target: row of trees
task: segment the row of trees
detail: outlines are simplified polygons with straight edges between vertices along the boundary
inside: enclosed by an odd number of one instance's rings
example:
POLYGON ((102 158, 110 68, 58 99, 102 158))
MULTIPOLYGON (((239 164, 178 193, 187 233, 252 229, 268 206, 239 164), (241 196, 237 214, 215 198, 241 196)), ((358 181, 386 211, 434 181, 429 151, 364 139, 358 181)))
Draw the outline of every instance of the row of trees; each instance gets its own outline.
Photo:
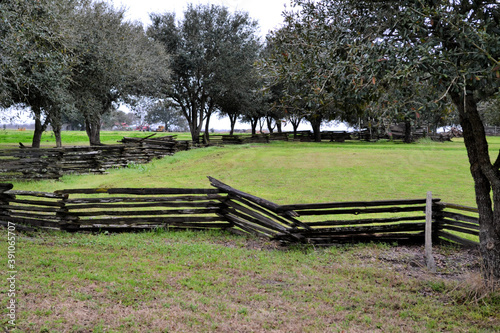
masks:
POLYGON ((37 124, 32 146, 38 146, 40 133, 49 122, 58 133, 62 122, 80 117, 84 120, 91 144, 98 144, 102 116, 110 111, 119 102, 150 100, 164 112, 179 111, 187 121, 194 141, 198 141, 204 125, 207 135, 211 118, 217 113, 229 116, 233 126, 238 118, 251 123, 253 131, 266 120, 269 128, 279 128, 284 119, 296 127, 303 118, 310 121, 317 136, 323 120, 341 120, 355 125, 361 119, 386 126, 394 120, 410 123, 421 118, 437 126, 443 125, 455 109, 462 129, 474 180, 481 223, 480 235, 485 277, 490 281, 500 281, 500 209, 500 166, 500 157, 493 162, 490 158, 482 118, 495 120, 500 83, 500 3, 490 0, 293 0, 291 10, 284 13, 284 26, 269 35, 264 48, 256 34, 257 23, 245 13, 231 13, 223 6, 189 5, 179 21, 173 13, 151 14, 152 23, 145 32, 141 25, 124 21, 123 11, 111 8, 104 3, 87 0, 44 0, 34 1, 9 0, 0 2, 0 107, 20 104, 30 106, 37 124), (477 105, 484 101, 485 111, 483 115, 477 105))
MULTIPOLYGON (((316 24, 300 10, 284 14, 285 26, 269 37, 265 49, 256 33, 258 26, 246 13, 230 13, 225 7, 208 5, 188 6, 182 19, 177 20, 174 13, 151 14, 152 25, 145 32, 141 24, 124 21, 124 12, 113 8, 105 3, 87 0, 59 1, 44 0, 26 4, 18 0, 2 1, 1 45, 3 54, 0 108, 18 104, 31 107, 36 126, 32 147, 39 147, 41 134, 50 123, 60 146, 60 130, 63 123, 71 124, 73 128, 86 128, 91 144, 100 144, 99 134, 102 125, 119 103, 129 103, 134 110, 150 109, 149 122, 179 123, 179 115, 186 119, 194 142, 198 140, 204 127, 206 136, 214 113, 231 119, 231 133, 237 120, 250 123, 254 133, 265 125, 271 130, 281 131, 282 123, 291 123, 296 131, 303 118, 310 122, 319 141, 321 123, 327 120, 342 120, 356 127, 360 119, 385 129, 395 120, 408 122, 427 118, 437 125, 443 125, 451 110, 433 102, 437 90, 425 80, 402 85, 387 83, 378 90, 357 90, 355 94, 343 93, 354 86, 348 77, 351 69, 347 61, 353 56, 341 34, 331 28, 327 31, 308 29, 312 26, 332 21, 327 11, 315 18, 316 24)), ((365 86, 371 82, 369 78, 361 79, 357 86, 365 86)))
POLYGON ((294 0, 295 10, 285 14, 285 26, 270 37, 272 52, 263 65, 267 70, 267 88, 282 87, 282 105, 290 112, 303 112, 311 119, 334 118, 346 119, 367 116, 397 118, 408 121, 415 115, 440 120, 453 107, 457 112, 469 158, 480 216, 480 248, 484 265, 483 270, 486 280, 495 283, 500 281, 500 185, 500 156, 491 161, 482 120, 478 104, 483 101, 488 105, 490 120, 497 113, 500 82, 500 5, 497 1, 482 0, 294 0))
POLYGON ((100 144, 100 129, 102 116, 111 111, 118 102, 125 101, 131 96, 141 94, 155 95, 159 93, 162 84, 169 79, 168 55, 163 48, 145 35, 142 25, 124 21, 124 11, 115 9, 103 2, 93 2, 86 0, 47 0, 31 1, 9 0, 0 2, 0 52, 2 59, 0 67, 0 108, 15 105, 30 107, 35 121, 35 130, 32 147, 39 147, 42 133, 50 123, 57 138, 57 144, 61 146, 60 133, 62 122, 70 122, 76 119, 83 119, 91 144, 100 144))

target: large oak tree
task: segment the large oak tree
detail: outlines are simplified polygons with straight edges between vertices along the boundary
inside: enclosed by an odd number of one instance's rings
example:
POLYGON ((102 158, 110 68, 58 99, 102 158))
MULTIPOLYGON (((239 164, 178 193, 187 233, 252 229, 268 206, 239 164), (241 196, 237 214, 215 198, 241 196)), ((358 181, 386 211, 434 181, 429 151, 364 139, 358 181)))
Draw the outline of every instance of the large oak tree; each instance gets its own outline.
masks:
MULTIPOLYGON (((312 91, 325 92, 331 86, 333 91, 355 101, 386 92, 391 85, 412 81, 426 80, 443 94, 438 100, 446 98, 450 99, 458 111, 470 164, 470 169, 475 185, 475 191, 480 219, 480 249, 483 259, 483 270, 486 281, 497 284, 500 280, 500 156, 491 160, 483 124, 477 106, 479 101, 486 99, 497 93, 500 86, 500 4, 496 0, 337 0, 323 1, 295 0, 300 9, 296 18, 289 14, 290 24, 300 24, 301 32, 298 36, 305 49, 323 53, 326 58, 310 57, 301 62, 306 66, 294 66, 294 72, 287 74, 293 77, 310 77, 312 91), (329 66, 324 66, 325 61, 331 61, 329 66), (322 39, 336 43, 324 43, 322 39)), ((289 55, 298 54, 295 49, 289 55)))
POLYGON ((171 67, 173 82, 165 86, 165 94, 174 101, 188 122, 193 142, 197 142, 205 122, 207 129, 211 114, 219 108, 224 108, 226 113, 232 113, 235 106, 234 102, 243 96, 239 87, 245 87, 246 77, 251 74, 251 60, 256 57, 259 47, 256 33, 257 23, 249 17, 247 13, 241 12, 231 13, 224 6, 206 5, 188 5, 182 20, 176 20, 175 13, 151 14, 152 24, 148 31, 148 35, 163 44, 168 53, 172 55, 171 67))

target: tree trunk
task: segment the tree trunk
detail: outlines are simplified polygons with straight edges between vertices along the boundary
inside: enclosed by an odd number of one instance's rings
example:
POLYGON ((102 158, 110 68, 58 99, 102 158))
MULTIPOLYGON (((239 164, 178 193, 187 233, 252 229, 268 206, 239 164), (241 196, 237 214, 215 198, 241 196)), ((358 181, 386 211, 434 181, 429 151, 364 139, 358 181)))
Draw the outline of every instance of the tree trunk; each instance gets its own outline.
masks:
POLYGON ((91 119, 90 121, 86 119, 86 131, 89 138, 89 142, 91 146, 96 145, 101 145, 100 136, 100 127, 101 127, 99 119, 91 119))
POLYGON ((252 135, 256 135, 256 130, 258 123, 258 118, 251 118, 250 121, 251 125, 252 135))
POLYGON ((315 142, 321 142, 321 131, 320 127, 321 127, 322 118, 319 116, 315 116, 313 115, 309 120, 312 126, 314 139, 315 142))
POLYGON ((264 119, 260 118, 259 117, 258 122, 259 122, 260 134, 264 134, 263 131, 264 121, 265 123, 264 119))
POLYGON ((208 143, 210 139, 209 140, 210 135, 209 130, 209 123, 211 114, 212 113, 208 114, 206 119, 205 126, 204 137, 203 141, 206 143, 208 143))
POLYGON ((57 125, 52 124, 54 134, 56 142, 56 147, 60 148, 61 146, 62 148, 61 128, 61 124, 55 124, 57 125))
POLYGON ((411 124, 410 120, 406 119, 405 122, 405 133, 404 142, 407 143, 412 143, 413 140, 411 130, 411 124))
POLYGON ((41 137, 43 133, 43 126, 40 119, 39 118, 35 118, 35 127, 32 142, 32 148, 40 148, 41 141, 41 137))
POLYGON ((299 123, 292 122, 293 129, 293 133, 294 139, 297 139, 297 132, 299 124, 299 123))
POLYGON ((459 112, 460 121, 463 131, 464 141, 467 151, 470 165, 470 169, 475 185, 476 202, 479 210, 480 236, 480 250, 483 262, 483 275, 487 283, 496 286, 500 281, 500 174, 499 170, 500 164, 500 155, 494 164, 491 163, 484 127, 477 110, 477 105, 473 95, 465 95, 455 92, 450 92, 452 99, 459 112), (494 196, 489 196, 492 191, 494 196))
POLYGON ((282 124, 280 119, 275 119, 275 122, 278 133, 282 133, 282 124))
POLYGON ((234 134, 234 130, 235 126, 238 116, 239 115, 233 114, 228 114, 230 121, 230 135, 232 135, 234 134))
POLYGON ((271 132, 271 135, 274 131, 273 120, 274 119, 270 117, 266 117, 266 121, 268 128, 270 134, 271 132))
POLYGON ((35 128, 32 141, 32 148, 40 148, 41 142, 41 137, 46 128, 48 124, 48 123, 47 119, 42 125, 41 118, 41 109, 38 107, 32 107, 35 117, 35 128))

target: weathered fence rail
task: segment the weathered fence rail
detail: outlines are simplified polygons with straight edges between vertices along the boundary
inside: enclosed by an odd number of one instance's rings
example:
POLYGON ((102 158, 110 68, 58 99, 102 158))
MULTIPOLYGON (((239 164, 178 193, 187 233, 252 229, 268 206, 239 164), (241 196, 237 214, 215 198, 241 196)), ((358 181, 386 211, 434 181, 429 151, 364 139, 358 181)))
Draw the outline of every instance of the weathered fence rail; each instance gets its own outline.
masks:
MULTIPOLYGON (((225 229, 240 234, 245 233, 289 243, 302 243, 326 246, 343 243, 374 241, 423 244, 425 239, 426 199, 342 202, 307 204, 280 205, 233 188, 209 176, 212 188, 204 189, 158 188, 109 188, 60 190, 52 193, 12 190, 12 184, 0 184, 0 223, 14 222, 31 227, 46 228, 55 228, 72 231, 85 230, 122 230, 156 228, 225 229)), ((433 213, 432 217, 433 243, 450 242, 468 246, 477 245, 477 239, 479 227, 476 208, 442 203, 436 198, 432 202, 433 213)))
POLYGON ((438 227, 436 231, 438 236, 443 239, 446 239, 460 244, 466 246, 474 246, 478 243, 471 240, 463 236, 467 235, 471 235, 475 238, 479 238, 479 221, 477 208, 447 203, 439 203, 436 207, 434 216, 438 227))
POLYGON ((57 179, 65 174, 102 173, 111 168, 124 167, 132 163, 137 164, 147 163, 156 158, 161 158, 181 150, 187 150, 191 147, 189 141, 177 141, 171 136, 152 139, 148 138, 123 138, 122 144, 85 147, 72 147, 41 149, 24 148, 20 149, 8 149, 0 151, 0 180, 8 180, 57 179))

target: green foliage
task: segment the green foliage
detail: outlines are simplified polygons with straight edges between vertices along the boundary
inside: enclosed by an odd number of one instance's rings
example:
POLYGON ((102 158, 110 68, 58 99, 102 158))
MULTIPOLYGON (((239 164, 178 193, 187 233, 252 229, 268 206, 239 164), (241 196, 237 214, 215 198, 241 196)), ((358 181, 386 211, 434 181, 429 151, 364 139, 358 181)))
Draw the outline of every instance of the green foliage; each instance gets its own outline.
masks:
POLYGON ((176 22, 175 13, 157 14, 151 14, 152 24, 148 29, 148 35, 157 41, 162 43, 165 48, 172 56, 170 67, 172 71, 172 84, 168 84, 163 87, 167 96, 173 100, 188 122, 193 141, 198 141, 204 121, 208 121, 217 106, 222 107, 227 111, 234 106, 234 100, 240 97, 245 88, 245 81, 251 73, 251 62, 255 58, 258 47, 256 32, 256 23, 250 19, 247 13, 238 12, 231 15, 225 7, 212 5, 188 5, 182 20, 176 22))
POLYGON ((76 31, 73 51, 79 60, 73 79, 72 91, 77 108, 84 116, 89 139, 92 144, 100 144, 99 135, 102 115, 110 111, 118 101, 127 99, 128 95, 139 94, 159 95, 159 83, 168 78, 167 56, 161 47, 147 38, 141 25, 125 22, 123 10, 116 10, 103 2, 88 3, 76 12, 73 29, 76 31))
POLYGON ((147 38, 141 25, 124 22, 123 10, 117 10, 103 2, 86 0, 58 1, 26 1, 11 0, 0 3, 0 53, 2 57, 0 68, 0 107, 7 107, 20 104, 31 108, 36 122, 33 145, 38 146, 41 134, 50 123, 59 136, 63 120, 72 123, 86 121, 91 143, 99 143, 99 130, 101 115, 111 110, 116 102, 126 99, 129 94, 158 94, 158 82, 168 79, 167 57, 162 48, 147 38))

